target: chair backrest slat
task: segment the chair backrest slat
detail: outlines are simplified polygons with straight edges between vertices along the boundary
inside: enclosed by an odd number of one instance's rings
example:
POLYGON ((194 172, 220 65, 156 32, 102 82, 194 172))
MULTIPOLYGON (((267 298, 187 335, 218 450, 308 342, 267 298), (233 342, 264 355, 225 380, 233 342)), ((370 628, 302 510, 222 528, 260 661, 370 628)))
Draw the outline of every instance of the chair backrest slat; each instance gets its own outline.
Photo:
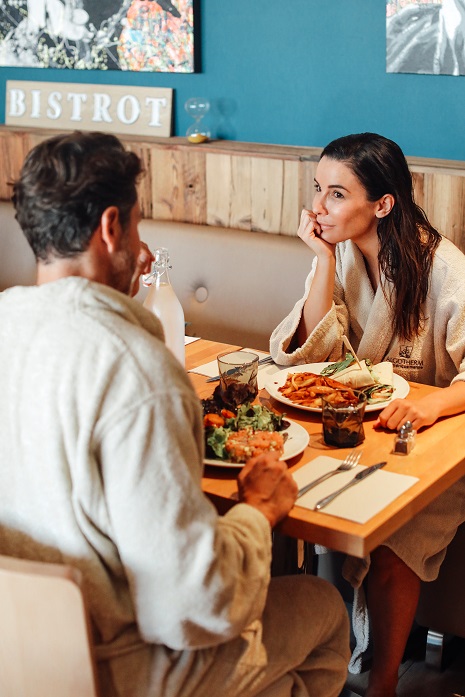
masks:
POLYGON ((29 561, 0 556, 0 695, 17 695, 23 697, 51 697, 56 694, 62 697, 98 697, 95 662, 88 615, 82 591, 80 572, 69 566, 29 561))

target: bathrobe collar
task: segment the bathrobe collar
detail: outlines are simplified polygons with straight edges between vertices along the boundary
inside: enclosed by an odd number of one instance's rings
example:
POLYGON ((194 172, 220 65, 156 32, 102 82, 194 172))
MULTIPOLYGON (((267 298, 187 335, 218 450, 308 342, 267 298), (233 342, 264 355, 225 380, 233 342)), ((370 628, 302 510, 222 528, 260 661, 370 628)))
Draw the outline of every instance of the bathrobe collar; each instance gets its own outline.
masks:
POLYGON ((340 244, 345 247, 343 253, 338 255, 338 274, 345 292, 347 306, 351 309, 350 323, 357 350, 358 355, 369 359, 374 363, 381 362, 386 354, 394 338, 392 312, 386 300, 382 287, 383 282, 389 294, 392 285, 382 276, 380 284, 374 293, 366 268, 363 255, 355 244, 350 240, 340 244), (387 318, 380 329, 379 317, 387 318))

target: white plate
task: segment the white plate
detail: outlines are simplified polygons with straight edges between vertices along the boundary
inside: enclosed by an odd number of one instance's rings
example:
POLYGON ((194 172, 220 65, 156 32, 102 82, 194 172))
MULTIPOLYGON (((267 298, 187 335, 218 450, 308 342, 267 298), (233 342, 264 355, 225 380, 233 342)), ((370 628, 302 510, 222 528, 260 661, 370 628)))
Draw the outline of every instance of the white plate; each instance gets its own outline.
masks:
MULTIPOLYGON (((268 381, 265 387, 271 397, 282 403, 298 409, 319 413, 321 412, 321 407, 315 407, 303 406, 290 400, 281 393, 278 388, 283 386, 286 381, 288 373, 310 372, 311 373, 320 374, 323 369, 331 363, 328 362, 317 363, 294 366, 284 369, 278 373, 275 373, 270 381, 268 381)), ((393 380, 394 391, 390 398, 384 401, 366 405, 366 412, 378 411, 382 409, 391 401, 396 398, 403 398, 407 396, 410 388, 408 382, 402 377, 394 373, 393 380)), ((336 376, 329 376, 337 380, 336 376)))
MULTIPOLYGON (((287 460, 301 453, 307 446, 309 442, 309 435, 305 428, 295 422, 285 418, 286 421, 289 421, 290 425, 287 429, 280 431, 280 433, 287 433, 288 436, 284 444, 284 452, 280 459, 283 460, 287 460)), ((224 460, 204 458, 204 464, 213 465, 220 467, 231 467, 242 468, 245 463, 236 463, 224 460)))

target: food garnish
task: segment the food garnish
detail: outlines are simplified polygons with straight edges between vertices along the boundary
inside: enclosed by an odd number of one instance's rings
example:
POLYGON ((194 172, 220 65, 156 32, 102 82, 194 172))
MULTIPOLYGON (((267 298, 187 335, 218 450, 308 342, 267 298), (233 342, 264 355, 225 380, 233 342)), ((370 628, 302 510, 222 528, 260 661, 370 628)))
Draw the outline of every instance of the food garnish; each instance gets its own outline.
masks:
POLYGON ((320 375, 325 376, 332 376, 335 372, 340 372, 351 365, 355 363, 355 357, 350 353, 346 353, 346 358, 338 362, 332 363, 327 366, 321 371, 320 375))

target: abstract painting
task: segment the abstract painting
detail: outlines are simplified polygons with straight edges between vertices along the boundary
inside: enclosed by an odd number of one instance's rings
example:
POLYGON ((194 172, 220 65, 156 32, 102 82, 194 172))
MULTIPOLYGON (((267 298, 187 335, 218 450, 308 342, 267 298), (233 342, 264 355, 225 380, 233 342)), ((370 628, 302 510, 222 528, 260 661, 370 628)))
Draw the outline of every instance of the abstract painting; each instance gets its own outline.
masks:
POLYGON ((465 75, 465 0, 386 0, 386 71, 392 73, 408 73, 446 75, 465 75))
POLYGON ((194 72, 194 21, 193 0, 0 0, 0 66, 50 68, 146 71, 187 73, 194 72))

